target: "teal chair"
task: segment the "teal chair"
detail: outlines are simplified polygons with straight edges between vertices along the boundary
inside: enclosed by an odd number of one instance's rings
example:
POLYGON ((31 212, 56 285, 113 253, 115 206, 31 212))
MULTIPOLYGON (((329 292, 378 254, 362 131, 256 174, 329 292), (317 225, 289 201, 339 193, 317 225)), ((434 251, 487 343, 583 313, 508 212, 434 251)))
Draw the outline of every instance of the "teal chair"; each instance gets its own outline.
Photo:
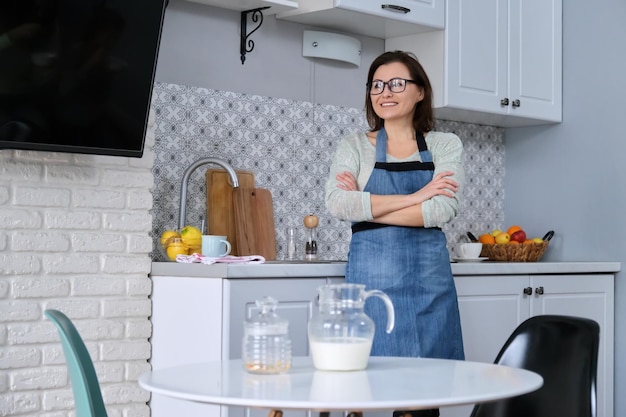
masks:
POLYGON ((67 364, 75 401, 76 417, 107 417, 107 415, 99 384, 92 360, 86 347, 81 337, 76 328, 69 318, 60 311, 50 309, 45 311, 46 317, 52 321, 56 326, 59 332, 63 349, 67 364))

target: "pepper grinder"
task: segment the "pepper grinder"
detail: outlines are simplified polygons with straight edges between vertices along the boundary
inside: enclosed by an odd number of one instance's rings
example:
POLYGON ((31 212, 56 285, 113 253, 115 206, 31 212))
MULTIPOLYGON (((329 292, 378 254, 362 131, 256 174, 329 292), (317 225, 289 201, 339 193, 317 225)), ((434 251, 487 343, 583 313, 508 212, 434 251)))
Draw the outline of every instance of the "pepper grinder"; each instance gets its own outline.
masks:
POLYGON ((309 261, 318 260, 317 239, 317 227, 319 223, 319 218, 312 214, 310 214, 304 217, 304 224, 306 228, 305 260, 309 261))

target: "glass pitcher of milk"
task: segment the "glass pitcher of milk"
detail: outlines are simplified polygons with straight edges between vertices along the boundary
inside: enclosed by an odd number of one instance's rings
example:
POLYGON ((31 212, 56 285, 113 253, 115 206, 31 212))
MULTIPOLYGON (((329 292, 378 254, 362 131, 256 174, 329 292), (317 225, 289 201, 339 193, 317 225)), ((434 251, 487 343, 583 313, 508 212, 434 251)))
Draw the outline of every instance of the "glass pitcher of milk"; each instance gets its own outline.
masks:
POLYGON ((368 297, 375 296, 381 298, 386 306, 387 314, 387 323, 386 332, 389 333, 393 330, 395 318, 393 305, 389 297, 383 292, 379 290, 365 291, 365 285, 357 284, 328 284, 318 288, 318 309, 308 323, 308 334, 313 362, 316 369, 330 371, 353 371, 366 369, 372 345, 375 329, 374 321, 364 313, 364 304, 368 297))

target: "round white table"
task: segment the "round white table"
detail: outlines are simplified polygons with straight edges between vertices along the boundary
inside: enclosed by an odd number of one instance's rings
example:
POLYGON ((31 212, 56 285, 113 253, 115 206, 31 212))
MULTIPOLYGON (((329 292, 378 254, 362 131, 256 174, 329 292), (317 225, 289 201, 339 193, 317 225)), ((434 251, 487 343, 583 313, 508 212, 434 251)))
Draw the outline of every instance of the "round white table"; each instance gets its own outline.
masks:
POLYGON ((542 386, 543 380, 540 375, 526 370, 476 362, 418 358, 371 357, 367 370, 352 372, 328 372, 315 370, 309 357, 295 357, 288 373, 277 375, 255 375, 245 371, 240 360, 192 364, 150 371, 140 376, 139 385, 148 391, 180 399, 230 406, 254 407, 275 410, 297 409, 301 410, 334 411, 354 410, 363 411, 404 409, 409 410, 435 408, 452 405, 470 404, 512 397, 534 391, 542 386))

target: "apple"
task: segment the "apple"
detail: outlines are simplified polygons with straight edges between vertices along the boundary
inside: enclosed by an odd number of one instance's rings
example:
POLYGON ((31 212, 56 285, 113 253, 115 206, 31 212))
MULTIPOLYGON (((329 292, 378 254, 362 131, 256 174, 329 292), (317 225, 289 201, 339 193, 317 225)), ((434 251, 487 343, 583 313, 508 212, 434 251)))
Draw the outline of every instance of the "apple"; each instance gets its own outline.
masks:
POLYGON ((526 233, 522 230, 520 228, 520 230, 513 232, 510 236, 510 240, 512 241, 516 241, 523 244, 526 239, 526 233))

